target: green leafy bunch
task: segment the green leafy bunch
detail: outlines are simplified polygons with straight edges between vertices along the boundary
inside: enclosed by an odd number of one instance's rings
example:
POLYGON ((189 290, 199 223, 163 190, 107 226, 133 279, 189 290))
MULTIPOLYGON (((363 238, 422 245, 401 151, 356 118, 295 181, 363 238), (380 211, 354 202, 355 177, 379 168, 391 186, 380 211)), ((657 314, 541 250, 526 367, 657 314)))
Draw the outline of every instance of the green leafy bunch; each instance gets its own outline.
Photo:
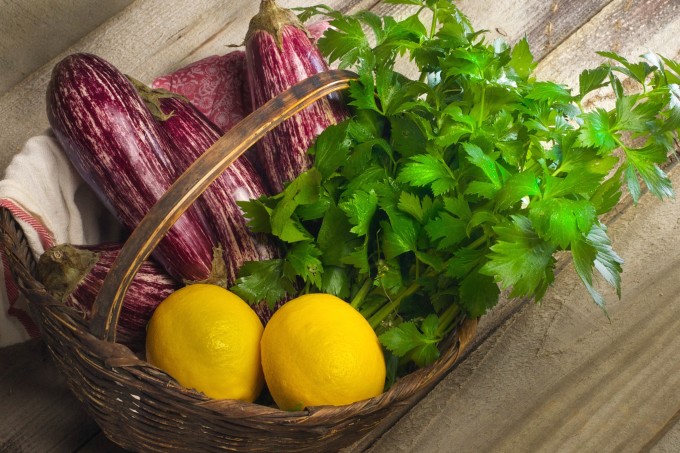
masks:
POLYGON ((651 53, 635 64, 614 53, 600 53, 609 61, 580 75, 578 90, 532 77, 536 65, 525 38, 512 46, 500 40, 488 42, 484 32, 475 31, 463 13, 449 0, 403 0, 386 2, 414 5, 415 13, 401 20, 364 11, 347 16, 322 5, 300 10, 303 21, 319 13, 332 18, 331 27, 317 43, 330 62, 359 73, 346 94, 351 117, 321 133, 310 150, 315 165, 288 184, 281 194, 241 203, 253 231, 275 236, 285 251, 283 258, 245 264, 233 290, 251 302, 265 300, 272 304, 288 295, 325 291, 347 300, 367 318, 389 352, 392 373, 431 363, 439 356, 438 345, 464 316, 479 317, 498 302, 501 290, 508 290, 511 297, 542 298, 553 281, 557 252, 570 251, 576 271, 596 303, 604 309, 605 301, 595 288, 593 269, 620 294, 621 259, 614 251, 601 218, 617 204, 626 186, 636 203, 645 188, 660 198, 673 196, 670 180, 660 167, 673 150, 680 126, 680 64, 651 53), (582 102, 591 91, 607 88, 615 93, 615 108, 584 111, 582 102), (418 68, 418 79, 409 79, 395 68, 404 61, 418 68), (636 83, 635 94, 623 88, 625 78, 636 83), (426 10, 433 19, 427 26, 421 20, 426 10))

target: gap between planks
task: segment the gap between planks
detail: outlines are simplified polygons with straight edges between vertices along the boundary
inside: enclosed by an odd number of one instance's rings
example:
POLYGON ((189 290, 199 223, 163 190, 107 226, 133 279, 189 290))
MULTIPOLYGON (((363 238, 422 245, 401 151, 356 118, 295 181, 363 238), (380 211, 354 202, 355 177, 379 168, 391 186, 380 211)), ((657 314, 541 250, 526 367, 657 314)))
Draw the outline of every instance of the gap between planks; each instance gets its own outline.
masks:
MULTIPOLYGON (((488 331, 486 335, 480 336, 480 340, 482 340, 493 334, 500 324, 506 319, 510 316, 518 311, 520 306, 516 305, 513 309, 509 310, 506 315, 501 318, 493 329, 488 331)), ((577 25, 579 25, 575 23, 571 25, 577 26, 559 43, 566 41, 576 32, 579 27, 577 25)), ((383 8, 387 11, 389 11, 391 7, 383 4, 378 3, 374 3, 373 9, 379 8, 383 8)), ((483 17, 474 17, 474 22, 477 24, 483 23, 484 19, 483 17)), ((505 36, 511 40, 517 39, 517 36, 505 36)), ((552 51, 545 54, 548 57, 552 56, 552 51)), ((519 3, 515 3, 514 7, 520 7, 519 3)), ((501 5, 500 8, 503 8, 507 6, 501 5)), ((462 2, 464 7, 466 2, 462 2)), ((526 2, 528 4, 532 2, 526 2)), ((532 3, 538 3, 537 1, 532 3)), ((470 4, 469 0, 467 3, 470 4)), ((600 9, 598 12, 602 11, 600 9)))

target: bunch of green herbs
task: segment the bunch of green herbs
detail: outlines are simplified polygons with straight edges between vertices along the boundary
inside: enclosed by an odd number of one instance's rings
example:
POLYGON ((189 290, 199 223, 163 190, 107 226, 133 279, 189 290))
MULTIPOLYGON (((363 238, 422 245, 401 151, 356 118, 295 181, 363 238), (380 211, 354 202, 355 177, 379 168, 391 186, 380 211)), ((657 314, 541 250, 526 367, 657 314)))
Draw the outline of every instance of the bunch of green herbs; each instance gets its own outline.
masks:
POLYGON ((270 304, 301 293, 326 292, 347 300, 366 317, 388 352, 391 375, 432 363, 439 355, 438 345, 464 316, 479 317, 498 302, 501 290, 508 290, 510 297, 527 297, 539 301, 553 281, 557 252, 570 251, 575 269, 595 302, 604 309, 605 300, 595 287, 594 270, 620 294, 621 259, 614 251, 601 217, 617 204, 625 187, 637 203, 645 188, 660 198, 673 196, 670 180, 660 167, 673 151, 680 127, 680 64, 651 53, 633 63, 614 53, 601 53, 609 62, 581 73, 577 92, 554 82, 537 80, 531 75, 536 65, 525 38, 512 46, 501 40, 487 41, 485 32, 475 31, 463 13, 449 0, 385 0, 414 6, 415 12, 401 21, 364 11, 348 16, 324 6, 301 9, 302 20, 319 14, 332 18, 331 27, 317 43, 330 63, 356 71, 359 76, 346 93, 352 117, 323 131, 309 151, 315 164, 276 195, 241 203, 253 231, 275 236, 286 252, 281 259, 246 263, 233 290, 250 302, 267 300, 270 304), (615 108, 585 111, 581 103, 590 92, 603 89, 614 90, 615 108), (400 58, 418 67, 419 79, 409 79, 394 68, 400 58), (635 93, 623 89, 626 79, 636 83, 635 93), (425 26, 421 19, 427 9, 433 20, 425 26))

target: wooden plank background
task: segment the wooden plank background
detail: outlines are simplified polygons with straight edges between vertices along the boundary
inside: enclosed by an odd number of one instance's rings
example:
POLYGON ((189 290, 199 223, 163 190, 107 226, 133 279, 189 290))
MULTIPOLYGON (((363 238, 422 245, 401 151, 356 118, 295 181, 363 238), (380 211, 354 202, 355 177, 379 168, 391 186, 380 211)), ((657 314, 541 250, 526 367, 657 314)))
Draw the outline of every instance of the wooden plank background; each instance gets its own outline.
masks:
MULTIPOLYGON (((474 347, 460 365, 399 421, 387 420, 384 427, 350 450, 447 452, 452 451, 646 451, 665 452, 680 451, 680 359, 680 282, 677 269, 680 259, 680 205, 645 196, 637 208, 623 203, 609 225, 615 249, 625 258, 622 300, 607 292, 611 321, 592 305, 567 261, 541 306, 508 300, 484 318, 474 347)), ((0 1, 0 116, 4 120, 0 141, 0 168, 4 168, 26 139, 47 128, 43 97, 51 68, 62 56, 75 51, 95 52, 143 81, 208 55, 226 52, 243 38, 249 17, 257 10, 256 2, 204 0, 185 2, 173 0, 104 1, 0 1)), ((477 27, 489 30, 489 37, 502 36, 512 43, 526 35, 540 63, 536 75, 576 87, 579 71, 599 63, 596 50, 614 50, 631 59, 651 50, 680 60, 680 1, 676 0, 462 0, 457 2, 477 27)), ((0 349, 0 451, 115 451, 90 420, 86 418, 36 341, 0 349)), ((371 0, 336 0, 324 2, 347 12, 367 7, 379 13, 405 14, 407 9, 371 0)), ((316 1, 281 1, 286 6, 310 5, 316 1)), ((672 170, 675 187, 680 187, 680 171, 672 170)), ((592 105, 606 105, 609 100, 595 97, 592 105)))

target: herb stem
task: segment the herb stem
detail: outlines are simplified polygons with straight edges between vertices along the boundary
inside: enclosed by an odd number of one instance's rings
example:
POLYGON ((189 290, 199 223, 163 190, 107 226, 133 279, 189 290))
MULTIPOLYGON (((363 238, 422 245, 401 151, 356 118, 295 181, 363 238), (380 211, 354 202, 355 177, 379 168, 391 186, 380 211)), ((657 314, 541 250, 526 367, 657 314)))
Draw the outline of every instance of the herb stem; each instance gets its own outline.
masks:
POLYGON ((477 126, 480 127, 482 126, 484 114, 485 102, 486 85, 485 84, 482 86, 481 95, 480 108, 478 120, 477 122, 477 126))
POLYGON ((623 143, 620 138, 620 137, 615 134, 612 134, 613 140, 614 138, 615 143, 617 143, 626 154, 627 152, 628 154, 629 150, 628 146, 623 143))
POLYGON ((376 304, 369 304, 368 307, 363 307, 360 311, 361 315, 368 320, 375 312, 383 306, 376 304))
POLYGON ((352 300, 350 304, 353 307, 358 310, 361 305, 362 304, 372 285, 372 279, 367 277, 359 290, 352 300))
POLYGON ((436 32, 437 21, 438 7, 437 3, 435 3, 433 8, 432 11, 433 15, 430 29, 429 38, 431 40, 433 39, 436 32))
POLYGON ((488 237, 486 235, 482 235, 477 239, 465 248, 472 249, 476 249, 487 242, 488 237))
POLYGON ((397 310, 402 300, 416 292, 420 287, 420 283, 415 282, 405 289, 393 299, 383 306, 374 314, 368 319, 369 323, 374 330, 383 321, 393 312, 397 310))
POLYGON ((450 331, 453 326, 453 322, 457 317, 460 312, 460 308, 458 304, 454 303, 449 306, 442 314, 439 318, 439 323, 435 333, 437 338, 440 338, 446 335, 450 331))
POLYGON ((576 101, 576 104, 580 112, 581 113, 585 112, 585 111, 582 104, 582 100, 580 99, 576 101))
MULTIPOLYGON (((437 22, 438 24, 437 17, 437 3, 432 10, 433 13, 428 39, 429 42, 433 39, 436 32, 437 22)), ((420 83, 426 80, 428 73, 427 71, 422 71, 419 78, 420 83)), ((419 14, 424 8, 420 8, 417 13, 419 14)))

